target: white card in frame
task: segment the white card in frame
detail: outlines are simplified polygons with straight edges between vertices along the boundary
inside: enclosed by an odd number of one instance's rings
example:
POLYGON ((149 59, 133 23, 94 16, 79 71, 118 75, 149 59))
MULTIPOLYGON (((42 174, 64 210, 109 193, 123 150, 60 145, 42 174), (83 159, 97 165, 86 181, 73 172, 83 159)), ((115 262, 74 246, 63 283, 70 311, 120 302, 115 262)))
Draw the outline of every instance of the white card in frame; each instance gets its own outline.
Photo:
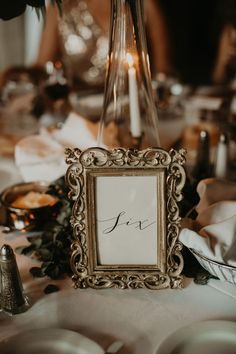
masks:
POLYGON ((67 185, 70 189, 69 196, 74 202, 71 221, 73 228, 73 236, 71 262, 75 287, 101 289, 114 287, 123 289, 128 288, 136 289, 141 288, 157 289, 168 288, 181 288, 182 282, 183 258, 181 254, 182 245, 178 240, 180 225, 180 219, 178 203, 182 198, 182 189, 185 183, 185 172, 183 166, 185 162, 185 150, 176 151, 172 149, 168 152, 159 148, 150 148, 142 151, 121 148, 111 150, 95 147, 83 151, 66 149, 66 161, 69 166, 66 176, 67 185))

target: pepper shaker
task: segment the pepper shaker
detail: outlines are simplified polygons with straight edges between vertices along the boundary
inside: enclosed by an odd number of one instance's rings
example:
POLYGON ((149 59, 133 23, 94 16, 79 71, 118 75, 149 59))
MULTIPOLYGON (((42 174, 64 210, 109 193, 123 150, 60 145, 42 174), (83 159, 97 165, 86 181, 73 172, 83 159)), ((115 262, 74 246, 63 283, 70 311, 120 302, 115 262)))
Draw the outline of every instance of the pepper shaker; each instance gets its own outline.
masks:
POLYGON ((2 247, 0 251, 0 262, 1 288, 0 286, 1 295, 0 300, 1 298, 1 310, 8 313, 14 315, 26 311, 29 305, 27 297, 24 294, 22 283, 19 272, 14 253, 11 247, 5 244, 2 247))

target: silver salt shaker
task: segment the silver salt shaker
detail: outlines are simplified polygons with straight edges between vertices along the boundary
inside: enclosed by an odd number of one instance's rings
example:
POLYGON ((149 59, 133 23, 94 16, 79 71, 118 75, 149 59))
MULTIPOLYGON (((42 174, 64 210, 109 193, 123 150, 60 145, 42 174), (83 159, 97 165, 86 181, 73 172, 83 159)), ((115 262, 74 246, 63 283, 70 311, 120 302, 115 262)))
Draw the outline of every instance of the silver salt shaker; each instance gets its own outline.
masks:
POLYGON ((11 247, 5 244, 2 247, 0 251, 0 283, 1 285, 0 290, 1 310, 12 315, 21 313, 27 310, 29 303, 27 298, 24 293, 21 279, 16 261, 15 255, 11 247))

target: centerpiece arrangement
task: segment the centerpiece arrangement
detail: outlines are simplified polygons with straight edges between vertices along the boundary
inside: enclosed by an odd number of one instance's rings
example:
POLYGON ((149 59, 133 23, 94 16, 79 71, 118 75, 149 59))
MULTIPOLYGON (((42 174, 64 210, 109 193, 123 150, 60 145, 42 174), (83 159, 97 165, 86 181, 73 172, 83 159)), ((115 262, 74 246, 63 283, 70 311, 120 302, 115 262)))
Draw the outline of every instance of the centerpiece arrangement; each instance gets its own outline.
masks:
POLYGON ((75 287, 83 288, 90 287, 94 289, 109 288, 134 289, 146 287, 155 290, 168 287, 177 288, 182 286, 183 258, 181 254, 181 245, 178 239, 180 220, 178 203, 182 198, 182 191, 185 181, 185 174, 184 170, 185 154, 184 150, 167 152, 160 147, 157 113, 153 95, 144 21, 144 0, 111 0, 110 40, 103 106, 98 137, 98 147, 92 147, 84 151, 67 149, 66 154, 66 161, 69 167, 65 178, 70 189, 69 195, 73 203, 72 218, 73 234, 71 263, 75 287), (104 147, 104 131, 111 124, 115 138, 110 147, 104 147))

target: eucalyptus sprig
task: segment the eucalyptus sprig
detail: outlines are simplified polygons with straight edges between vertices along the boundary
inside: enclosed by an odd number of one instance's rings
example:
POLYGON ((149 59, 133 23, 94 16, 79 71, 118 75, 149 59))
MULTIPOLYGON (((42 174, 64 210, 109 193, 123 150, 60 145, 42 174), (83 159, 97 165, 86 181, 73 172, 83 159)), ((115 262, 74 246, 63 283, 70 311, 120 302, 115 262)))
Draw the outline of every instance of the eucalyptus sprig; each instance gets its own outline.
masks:
POLYGON ((69 263, 70 255, 70 249, 72 234, 72 229, 70 224, 71 208, 71 204, 67 198, 67 194, 68 192, 64 182, 64 177, 51 184, 47 193, 56 196, 60 202, 60 209, 54 219, 50 220, 43 225, 42 233, 38 236, 27 237, 27 239, 30 244, 29 246, 18 247, 16 250, 17 253, 22 254, 36 258, 41 262, 42 262, 41 267, 33 267, 30 271, 34 277, 42 277, 47 276, 53 279, 58 279, 63 278, 66 274, 70 276, 71 272, 69 263))

